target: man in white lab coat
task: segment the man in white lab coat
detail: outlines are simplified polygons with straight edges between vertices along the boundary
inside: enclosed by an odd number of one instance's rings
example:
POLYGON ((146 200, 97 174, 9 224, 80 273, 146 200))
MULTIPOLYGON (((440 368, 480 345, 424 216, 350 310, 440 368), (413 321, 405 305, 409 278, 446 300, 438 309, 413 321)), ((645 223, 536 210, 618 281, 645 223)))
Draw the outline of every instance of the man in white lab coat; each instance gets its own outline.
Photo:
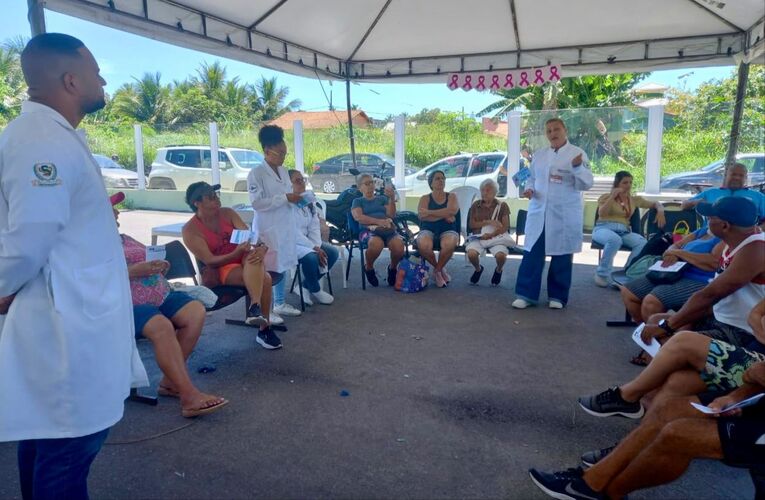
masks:
POLYGON ((21 63, 30 99, 22 104, 22 112, 0 135, 0 316, 0 398, 0 441, 19 441, 18 457, 23 498, 87 498, 87 476, 91 464, 103 444, 110 427, 120 420, 131 385, 149 385, 136 349, 128 273, 116 225, 100 172, 83 136, 75 129, 86 114, 104 107, 103 80, 93 56, 79 39, 60 34, 43 34, 32 38, 22 53, 21 63))
POLYGON ((567 130, 561 118, 552 118, 545 123, 545 132, 550 145, 534 154, 523 196, 530 199, 526 224, 525 248, 516 283, 516 299, 512 304, 513 308, 523 309, 537 302, 539 298, 546 254, 552 256, 547 278, 548 306, 553 309, 562 309, 568 301, 572 276, 573 254, 581 251, 582 242, 583 212, 582 192, 588 190, 593 185, 593 176, 587 165, 587 157, 583 150, 567 141, 567 130))

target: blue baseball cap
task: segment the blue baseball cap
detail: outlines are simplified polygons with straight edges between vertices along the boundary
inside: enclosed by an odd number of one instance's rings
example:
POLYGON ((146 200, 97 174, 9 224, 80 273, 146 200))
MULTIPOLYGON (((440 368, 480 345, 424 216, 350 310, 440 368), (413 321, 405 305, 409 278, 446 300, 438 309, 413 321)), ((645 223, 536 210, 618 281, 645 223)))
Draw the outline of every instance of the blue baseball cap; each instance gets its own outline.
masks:
POLYGON ((718 199, 714 204, 704 203, 699 204, 696 209, 699 214, 705 216, 715 216, 735 226, 746 227, 751 227, 757 225, 758 221, 757 209, 754 203, 747 198, 729 196, 718 199))

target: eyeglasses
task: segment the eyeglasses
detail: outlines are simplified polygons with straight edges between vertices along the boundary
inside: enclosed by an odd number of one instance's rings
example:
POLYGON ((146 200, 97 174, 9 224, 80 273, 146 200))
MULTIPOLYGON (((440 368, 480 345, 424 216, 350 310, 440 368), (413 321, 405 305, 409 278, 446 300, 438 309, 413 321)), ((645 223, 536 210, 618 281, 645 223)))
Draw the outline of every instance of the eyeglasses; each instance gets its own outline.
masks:
POLYGON ((361 184, 366 186, 367 185, 373 185, 374 183, 374 181, 364 181, 366 182, 362 182, 361 184))
POLYGON ((298 177, 294 177, 292 182, 303 183, 307 182, 306 181, 306 179, 304 177, 300 176, 298 177))

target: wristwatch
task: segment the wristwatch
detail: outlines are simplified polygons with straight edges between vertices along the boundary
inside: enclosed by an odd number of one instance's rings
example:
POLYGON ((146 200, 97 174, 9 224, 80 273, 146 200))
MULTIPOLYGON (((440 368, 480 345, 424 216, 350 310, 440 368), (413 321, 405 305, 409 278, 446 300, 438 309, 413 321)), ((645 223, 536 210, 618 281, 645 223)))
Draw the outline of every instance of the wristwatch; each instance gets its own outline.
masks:
POLYGON ((658 326, 664 330, 669 336, 673 335, 676 331, 675 329, 671 327, 666 319, 663 319, 658 322, 657 326, 658 326))

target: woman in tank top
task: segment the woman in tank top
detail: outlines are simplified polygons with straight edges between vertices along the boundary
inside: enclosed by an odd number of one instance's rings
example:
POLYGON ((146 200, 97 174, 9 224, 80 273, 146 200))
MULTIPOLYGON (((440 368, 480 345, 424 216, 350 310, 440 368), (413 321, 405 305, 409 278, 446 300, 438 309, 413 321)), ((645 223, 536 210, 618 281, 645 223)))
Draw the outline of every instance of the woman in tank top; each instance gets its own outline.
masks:
POLYGON ((428 183, 431 189, 431 194, 422 196, 419 202, 418 213, 421 223, 421 230, 417 237, 416 245, 420 255, 434 267, 433 276, 438 287, 444 287, 452 280, 445 268, 459 242, 459 230, 457 219, 459 208, 457 197, 452 193, 445 192, 445 173, 440 170, 433 170, 428 176, 428 183), (440 249, 438 259, 435 255, 434 242, 438 241, 440 249))

